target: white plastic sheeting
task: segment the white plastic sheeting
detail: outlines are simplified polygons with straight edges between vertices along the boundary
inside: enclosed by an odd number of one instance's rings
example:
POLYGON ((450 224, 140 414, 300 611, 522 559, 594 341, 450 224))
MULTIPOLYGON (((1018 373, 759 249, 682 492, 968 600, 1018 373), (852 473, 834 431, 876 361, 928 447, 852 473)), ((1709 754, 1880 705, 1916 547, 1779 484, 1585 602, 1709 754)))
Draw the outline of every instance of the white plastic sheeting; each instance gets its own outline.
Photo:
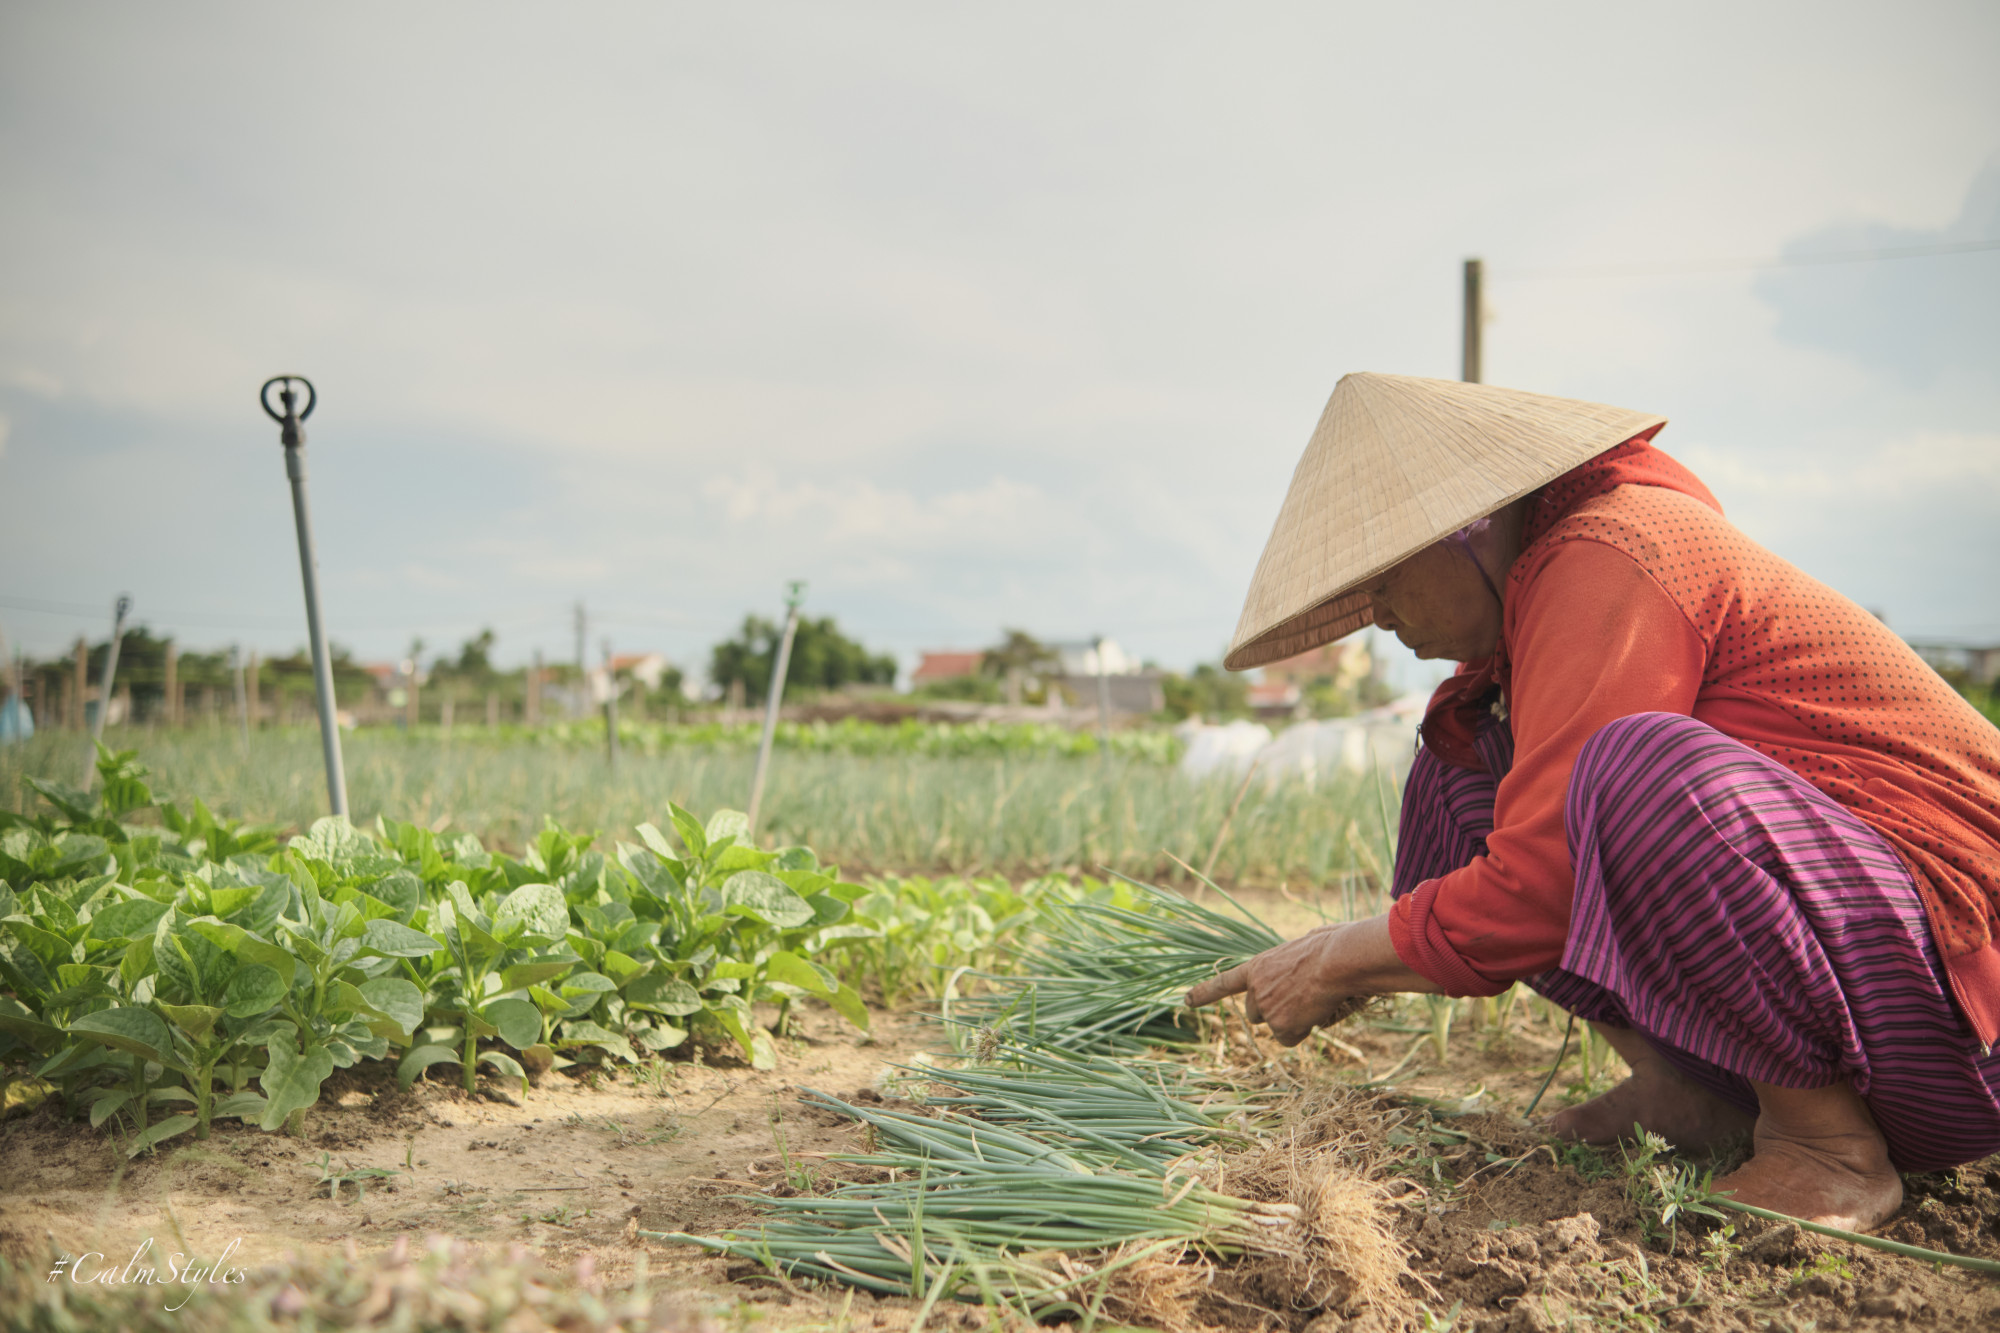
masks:
POLYGON ((1207 725, 1191 719, 1174 729, 1187 746, 1178 767, 1184 776, 1199 779, 1221 774, 1240 778, 1249 768, 1256 756, 1272 743, 1272 731, 1264 724, 1239 720, 1220 725, 1207 725))
POLYGON ((1177 729, 1187 746, 1179 768, 1186 777, 1198 779, 1219 775, 1240 777, 1255 763, 1258 776, 1271 787, 1296 780, 1310 787, 1343 774, 1362 775, 1382 770, 1399 786, 1410 768, 1426 695, 1409 695, 1379 709, 1351 717, 1295 723, 1274 737, 1264 725, 1239 721, 1215 727, 1189 722, 1177 729))

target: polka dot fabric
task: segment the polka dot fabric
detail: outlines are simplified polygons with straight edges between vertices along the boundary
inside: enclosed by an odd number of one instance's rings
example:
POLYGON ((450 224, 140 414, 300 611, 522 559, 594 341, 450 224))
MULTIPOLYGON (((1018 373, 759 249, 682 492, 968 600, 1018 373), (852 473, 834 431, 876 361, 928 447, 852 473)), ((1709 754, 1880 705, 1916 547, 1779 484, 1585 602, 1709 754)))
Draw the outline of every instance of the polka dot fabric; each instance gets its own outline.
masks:
POLYGON ((1894 846, 1914 871, 1941 954, 1949 961, 1992 947, 2000 924, 2000 734, 1876 617, 1752 541, 1726 520, 1700 481, 1643 439, 1626 443, 1550 484, 1530 516, 1524 543, 1597 541, 1629 554, 1673 598, 1708 647, 1697 716, 1711 700, 1725 720, 1732 699, 1775 707, 1798 725, 1790 737, 1736 736, 1790 769, 1865 820, 1894 846))

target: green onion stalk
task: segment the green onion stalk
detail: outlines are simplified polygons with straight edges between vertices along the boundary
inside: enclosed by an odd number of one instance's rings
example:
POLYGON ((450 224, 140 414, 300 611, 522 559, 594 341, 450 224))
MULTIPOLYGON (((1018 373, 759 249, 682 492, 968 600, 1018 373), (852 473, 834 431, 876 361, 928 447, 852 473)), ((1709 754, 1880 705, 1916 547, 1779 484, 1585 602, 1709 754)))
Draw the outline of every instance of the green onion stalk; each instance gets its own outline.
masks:
POLYGON ((986 1025, 1027 1043, 1081 1052, 1129 1056, 1153 1047, 1187 1047, 1195 1038, 1184 1024, 1184 993, 1191 987, 1282 942, 1281 937, 1231 900, 1244 917, 1229 916, 1157 887, 1134 883, 1140 910, 1089 901, 1046 905, 1037 926, 1041 937, 1022 951, 1020 975, 982 975, 991 990, 956 1002, 961 1020, 986 1025))
POLYGON ((946 1266, 988 1267, 1007 1275, 1010 1293, 1035 1285, 1023 1257, 1048 1252, 1077 1253, 1109 1250, 1132 1243, 1192 1244, 1224 1257, 1245 1252, 1292 1254, 1299 1250, 1297 1206, 1253 1201, 1218 1192, 1171 1163, 1051 1111, 1017 1127, 982 1122, 949 1110, 938 1116, 857 1107, 813 1091, 805 1099, 873 1129, 876 1150, 833 1159, 887 1172, 886 1180, 843 1186, 826 1195, 757 1199, 768 1218, 758 1228, 707 1238, 678 1233, 640 1233, 656 1239, 692 1244, 762 1264, 789 1275, 821 1277, 885 1294, 920 1294, 946 1266))
POLYGON ((893 1065, 909 1077, 927 1079, 933 1090, 921 1098, 924 1105, 977 1115, 984 1123, 1016 1126, 1054 1141, 1082 1149, 1085 1139, 1064 1137, 1073 1127, 1163 1162, 1173 1161, 1204 1145, 1243 1137, 1228 1126, 1228 1117, 1253 1109, 1249 1103, 1225 1097, 1187 1067, 1166 1062, 1131 1061, 1009 1046, 993 1061, 956 1068, 893 1065))

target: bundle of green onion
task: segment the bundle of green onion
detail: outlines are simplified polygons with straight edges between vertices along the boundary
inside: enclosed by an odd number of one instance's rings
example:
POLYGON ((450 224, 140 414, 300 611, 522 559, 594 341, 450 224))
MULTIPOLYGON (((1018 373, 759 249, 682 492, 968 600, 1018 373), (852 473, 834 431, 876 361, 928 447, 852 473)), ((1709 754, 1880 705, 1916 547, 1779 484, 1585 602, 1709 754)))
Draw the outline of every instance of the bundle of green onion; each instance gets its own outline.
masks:
MULTIPOLYGON (((1107 1133, 1050 1107, 1077 1107, 1076 1082, 1042 1084, 1021 1077, 993 1100, 1028 1118, 1004 1126, 949 1110, 939 1116, 857 1107, 816 1091, 807 1099, 872 1128, 875 1150, 836 1159, 885 1171, 887 1180, 841 1186, 827 1194, 758 1200, 770 1217, 758 1229, 707 1238, 678 1233, 641 1233, 760 1262, 782 1273, 831 1279, 885 1294, 938 1295, 937 1284, 952 1279, 946 1295, 975 1295, 972 1284, 990 1281, 1018 1299, 1053 1298, 1065 1283, 1039 1289, 1025 1257, 1050 1251, 1074 1253, 1110 1250, 1131 1243, 1196 1244, 1216 1254, 1295 1252, 1298 1212, 1296 1205, 1250 1201, 1214 1191, 1161 1155, 1131 1145, 1129 1124, 1107 1133)), ((955 1081, 971 1075, 955 1071, 942 1077, 955 1081)))
POLYGON ((1188 1066, 1161 1061, 1119 1060, 1097 1055, 1076 1055, 1003 1044, 996 1049, 997 1060, 946 1070, 935 1066, 895 1065, 907 1075, 928 1080, 933 1086, 921 1099, 925 1105, 978 1115, 983 1122, 1018 1126, 1039 1136, 1080 1148, 1088 1141, 1062 1137, 1074 1128, 1163 1162, 1172 1162, 1204 1144, 1241 1137, 1227 1125, 1227 1115, 1252 1109, 1248 1103, 1226 1096, 1188 1066))
POLYGON ((1150 1047, 1187 1046, 1195 1035, 1185 1023, 1184 996, 1189 988, 1282 942, 1278 935, 1244 910, 1242 918, 1222 914, 1166 890, 1136 884, 1138 910, 1101 902, 1082 901, 1045 907, 1037 926, 1041 936, 1023 951, 1021 975, 984 977, 991 989, 953 1004, 954 1018, 991 1027, 1030 1044, 1114 1055, 1136 1054, 1150 1047))

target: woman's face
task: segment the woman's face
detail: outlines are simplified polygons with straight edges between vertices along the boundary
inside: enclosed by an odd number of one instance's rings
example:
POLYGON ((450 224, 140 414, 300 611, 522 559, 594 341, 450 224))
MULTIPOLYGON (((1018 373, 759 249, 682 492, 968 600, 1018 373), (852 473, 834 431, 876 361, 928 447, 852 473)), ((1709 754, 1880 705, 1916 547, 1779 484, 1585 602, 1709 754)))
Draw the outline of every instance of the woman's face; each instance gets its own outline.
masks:
POLYGON ((1419 551, 1363 587, 1373 610, 1375 624, 1392 633, 1419 658, 1465 661, 1489 657, 1498 647, 1502 633, 1502 609, 1465 550, 1441 541, 1419 551))

